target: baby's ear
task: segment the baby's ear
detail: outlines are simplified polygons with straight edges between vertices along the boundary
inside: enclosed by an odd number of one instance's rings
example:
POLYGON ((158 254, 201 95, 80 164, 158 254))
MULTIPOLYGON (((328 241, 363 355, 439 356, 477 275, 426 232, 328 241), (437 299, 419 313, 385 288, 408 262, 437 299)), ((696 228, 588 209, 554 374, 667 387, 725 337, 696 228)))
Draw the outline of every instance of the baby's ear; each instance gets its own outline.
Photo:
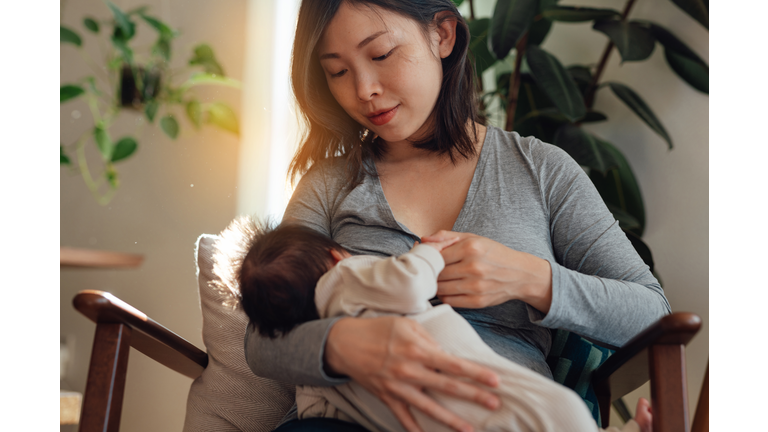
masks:
POLYGON ((334 265, 338 263, 340 261, 347 257, 345 254, 340 251, 336 249, 330 249, 329 251, 334 261, 334 265))

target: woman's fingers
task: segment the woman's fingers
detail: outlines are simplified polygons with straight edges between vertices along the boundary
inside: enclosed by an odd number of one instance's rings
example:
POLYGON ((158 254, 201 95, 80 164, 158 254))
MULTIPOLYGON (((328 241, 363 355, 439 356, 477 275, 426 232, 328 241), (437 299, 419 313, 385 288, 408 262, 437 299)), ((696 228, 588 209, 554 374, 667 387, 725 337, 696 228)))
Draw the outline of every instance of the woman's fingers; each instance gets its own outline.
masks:
POLYGON ((466 430, 467 422, 445 409, 430 396, 424 393, 422 389, 449 394, 493 409, 499 405, 498 398, 482 386, 498 386, 498 377, 490 369, 445 353, 438 344, 421 325, 411 319, 400 317, 381 317, 366 319, 342 318, 331 328, 325 350, 326 359, 333 372, 348 375, 387 404, 398 419, 409 432, 419 432, 418 426, 410 413, 403 409, 403 404, 417 408, 429 416, 457 430, 466 430))
POLYGON ((390 396, 387 394, 381 394, 380 396, 382 400, 390 409, 403 426, 408 432, 424 432, 418 425, 408 407, 405 403, 400 400, 390 396))
POLYGON ((392 389, 407 405, 417 409, 435 420, 448 426, 458 432, 473 432, 474 430, 470 424, 435 401, 429 396, 416 387, 411 385, 399 385, 392 389))

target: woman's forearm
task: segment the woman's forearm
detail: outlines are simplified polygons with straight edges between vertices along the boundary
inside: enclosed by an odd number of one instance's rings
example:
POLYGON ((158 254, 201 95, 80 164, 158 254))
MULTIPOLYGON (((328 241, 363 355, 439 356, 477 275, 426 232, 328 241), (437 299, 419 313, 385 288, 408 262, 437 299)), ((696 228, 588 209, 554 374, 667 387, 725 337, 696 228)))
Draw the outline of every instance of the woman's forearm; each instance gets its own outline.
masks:
POLYGON ((330 376, 324 372, 323 359, 325 346, 329 331, 339 318, 328 318, 305 323, 298 326, 285 335, 274 339, 262 336, 249 326, 245 336, 245 353, 246 361, 251 369, 256 375, 298 385, 331 386, 347 382, 348 378, 330 376))

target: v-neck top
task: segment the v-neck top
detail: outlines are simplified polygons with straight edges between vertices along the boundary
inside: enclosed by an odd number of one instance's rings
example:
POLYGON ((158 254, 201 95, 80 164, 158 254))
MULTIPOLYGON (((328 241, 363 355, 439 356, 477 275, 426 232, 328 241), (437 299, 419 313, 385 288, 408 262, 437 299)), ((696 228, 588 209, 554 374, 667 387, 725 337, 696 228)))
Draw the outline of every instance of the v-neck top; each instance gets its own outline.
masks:
MULTIPOLYGON (((487 133, 478 156, 478 159, 468 191, 464 201, 451 230, 457 232, 463 231, 461 228, 468 205, 474 199, 476 187, 477 189, 479 167, 483 166, 486 152, 483 151, 487 137, 487 133)), ((416 239, 420 241, 419 237, 414 233, 403 223, 397 221, 385 195, 379 177, 369 177, 365 180, 371 180, 371 190, 377 197, 382 208, 382 214, 388 214, 389 222, 398 226, 405 232, 411 235, 416 239)), ((374 172, 378 173, 374 164, 374 172)))
MULTIPOLYGON (((456 309, 492 348, 504 357, 551 377, 545 358, 551 347, 551 329, 562 328, 608 346, 620 346, 662 316, 670 312, 670 306, 658 282, 638 255, 581 167, 564 150, 531 137, 524 137, 489 126, 466 199, 454 225, 454 231, 471 233, 489 238, 506 246, 548 260, 552 269, 552 304, 547 316, 521 301, 516 300, 483 309, 456 309)), ((346 176, 347 164, 342 156, 317 162, 301 179, 286 210, 284 219, 302 224, 331 237, 354 254, 385 256, 400 255, 409 251, 418 237, 395 219, 378 180, 371 176, 350 190, 346 176)), ((322 362, 325 339, 334 319, 324 319, 302 324, 283 337, 275 339, 263 338, 249 329, 246 335, 246 359, 255 374, 301 385, 333 385, 343 381, 324 374, 322 362)))

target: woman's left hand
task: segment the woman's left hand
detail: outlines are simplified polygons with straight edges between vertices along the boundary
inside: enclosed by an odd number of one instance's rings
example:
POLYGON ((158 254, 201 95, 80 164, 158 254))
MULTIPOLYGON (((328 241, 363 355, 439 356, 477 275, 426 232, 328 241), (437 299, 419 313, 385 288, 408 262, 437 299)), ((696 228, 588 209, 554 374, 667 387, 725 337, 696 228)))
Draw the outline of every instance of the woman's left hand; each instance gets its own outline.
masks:
POLYGON ((459 241, 441 251, 446 266, 438 277, 438 297, 441 301, 454 307, 471 308, 482 308, 496 305, 515 299, 522 300, 545 314, 549 311, 552 299, 552 280, 550 263, 545 260, 524 252, 516 251, 485 237, 467 233, 460 233, 442 230, 432 235, 423 237, 422 242, 439 242, 450 238, 459 237, 459 241))

